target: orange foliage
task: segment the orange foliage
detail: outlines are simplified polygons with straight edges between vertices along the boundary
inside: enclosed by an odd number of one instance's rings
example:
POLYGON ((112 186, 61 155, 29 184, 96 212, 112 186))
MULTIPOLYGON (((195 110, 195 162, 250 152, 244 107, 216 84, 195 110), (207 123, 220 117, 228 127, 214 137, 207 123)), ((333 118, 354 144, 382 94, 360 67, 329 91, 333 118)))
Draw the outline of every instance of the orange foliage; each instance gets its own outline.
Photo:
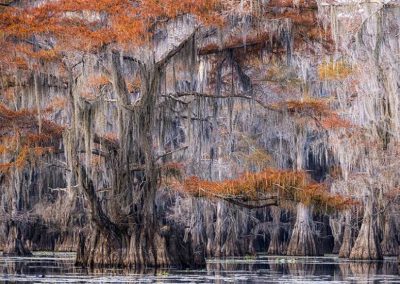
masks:
POLYGON ((117 144, 118 142, 118 134, 114 132, 108 132, 103 135, 103 138, 107 141, 111 143, 117 144))
POLYGON ((39 127, 36 115, 36 111, 23 110, 15 111, 0 103, 0 121, 2 122, 0 125, 0 153, 2 154, 2 158, 11 162, 0 163, 0 172, 6 172, 12 168, 20 169, 24 167, 28 161, 34 161, 41 156, 52 151, 54 144, 61 139, 62 127, 54 123, 44 119, 42 121, 42 130, 40 134, 38 131, 39 127))
POLYGON ((67 105, 67 99, 64 97, 60 96, 56 96, 49 102, 45 109, 45 112, 51 112, 60 110, 64 109, 67 105))
POLYGON ((280 201, 286 201, 301 202, 307 205, 314 205, 317 209, 338 210, 346 208, 355 203, 350 199, 329 193, 324 184, 314 182, 306 172, 302 171, 279 170, 268 168, 258 173, 246 173, 235 179, 220 181, 212 181, 202 180, 197 177, 191 177, 186 180, 184 184, 185 191, 195 196, 200 197, 240 198, 243 200, 256 201, 263 198, 266 195, 277 194, 280 201))
POLYGON ((307 97, 300 100, 289 100, 272 105, 275 109, 283 109, 287 110, 289 114, 300 114, 310 116, 318 121, 319 125, 327 129, 348 128, 352 126, 350 122, 340 117, 335 111, 330 108, 328 99, 321 99, 315 98, 307 97))
POLYGON ((290 113, 295 113, 312 114, 318 116, 324 116, 331 113, 331 110, 328 104, 327 100, 320 99, 309 97, 307 97, 300 100, 289 100, 275 104, 274 107, 281 109, 286 109, 290 113))
POLYGON ((89 86, 97 88, 106 85, 110 84, 110 82, 108 78, 104 75, 103 74, 99 74, 97 75, 93 75, 88 78, 88 82, 89 86))
POLYGON ((335 62, 331 61, 332 62, 325 62, 321 64, 318 68, 318 75, 321 80, 342 80, 346 78, 351 75, 353 71, 352 67, 343 61, 339 61, 335 62))
POLYGON ((329 116, 321 118, 320 122, 322 126, 326 129, 350 128, 353 125, 349 121, 342 118, 338 115, 334 113, 331 113, 329 116))
MULTIPOLYGON (((0 125, 0 131, 5 132, 13 131, 15 128, 20 130, 25 133, 34 133, 38 131, 38 123, 36 115, 36 110, 31 110, 23 109, 15 111, 0 103, 0 119, 2 123, 0 125)), ((44 119, 42 122, 42 133, 51 135, 49 136, 60 138, 63 130, 63 127, 52 122, 44 119)))
POLYGON ((137 76, 132 80, 127 82, 127 87, 129 92, 132 93, 136 91, 139 91, 141 86, 141 81, 139 77, 137 76))
POLYGON ((57 1, 48 1, 40 4, 21 7, 7 7, 0 14, 0 27, 1 33, 0 38, 13 41, 15 46, 16 40, 20 40, 17 52, 31 58, 50 60, 57 59, 61 51, 73 50, 88 51, 93 51, 106 45, 112 45, 120 47, 131 45, 137 46, 148 43, 159 25, 169 19, 173 19, 185 14, 191 14, 204 24, 222 24, 222 19, 219 14, 220 0, 183 0, 179 1, 171 0, 160 1, 156 0, 137 1, 123 0, 59 0, 57 1), (56 39, 54 46, 40 46, 40 49, 27 47, 27 41, 34 36, 39 38, 44 37, 56 39))

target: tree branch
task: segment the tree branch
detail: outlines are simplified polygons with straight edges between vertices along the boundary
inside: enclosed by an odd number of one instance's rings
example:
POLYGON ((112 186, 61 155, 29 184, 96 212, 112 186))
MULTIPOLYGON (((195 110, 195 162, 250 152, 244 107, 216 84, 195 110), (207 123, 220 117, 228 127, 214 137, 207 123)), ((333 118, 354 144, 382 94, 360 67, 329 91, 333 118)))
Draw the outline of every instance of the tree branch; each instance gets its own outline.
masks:
POLYGON ((182 41, 179 45, 175 47, 171 50, 161 59, 157 62, 156 63, 156 68, 162 69, 169 61, 169 60, 182 50, 190 40, 193 40, 198 29, 197 27, 196 27, 189 37, 182 41))
POLYGON ((172 154, 179 151, 185 150, 190 146, 185 145, 187 146, 184 146, 182 147, 171 151, 163 154, 157 157, 155 161, 156 161, 164 157, 172 154))
POLYGON ((247 94, 251 94, 249 92, 238 94, 228 95, 230 96, 213 95, 205 93, 191 92, 177 92, 179 93, 169 94, 163 97, 169 98, 173 97, 178 98, 191 96, 209 98, 220 99, 239 98, 253 101, 255 102, 265 109, 277 112, 282 112, 282 110, 271 105, 269 105, 265 103, 261 100, 247 94))

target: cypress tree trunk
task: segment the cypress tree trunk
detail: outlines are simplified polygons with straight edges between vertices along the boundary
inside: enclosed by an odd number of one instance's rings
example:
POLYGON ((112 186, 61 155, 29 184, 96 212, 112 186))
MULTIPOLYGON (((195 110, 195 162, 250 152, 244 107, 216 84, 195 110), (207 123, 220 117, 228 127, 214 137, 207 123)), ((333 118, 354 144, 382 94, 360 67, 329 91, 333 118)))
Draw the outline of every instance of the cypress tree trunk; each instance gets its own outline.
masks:
POLYGON ((345 219, 345 215, 340 214, 337 218, 333 219, 331 218, 329 221, 332 232, 332 233, 334 240, 334 246, 332 250, 333 255, 334 254, 338 254, 342 245, 343 238, 344 232, 344 228, 343 224, 342 224, 345 219))
POLYGON ((339 258, 348 258, 350 255, 353 244, 354 235, 352 227, 352 222, 351 211, 349 210, 345 212, 345 223, 342 242, 339 252, 339 258))
POLYGON ((353 248, 352 248, 349 259, 372 260, 378 260, 383 259, 380 243, 378 239, 377 229, 376 222, 376 218, 374 218, 374 210, 373 201, 370 196, 365 204, 363 220, 361 227, 353 248))
MULTIPOLYGON (((91 177, 74 153, 70 155, 74 157, 76 175, 89 205, 89 214, 91 218, 90 235, 86 238, 81 238, 76 263, 86 266, 124 266, 137 267, 192 266, 195 260, 190 242, 183 243, 183 232, 176 233, 175 228, 161 225, 158 219, 155 202, 157 189, 159 185, 159 172, 154 151, 153 131, 156 100, 159 90, 161 71, 159 67, 139 64, 142 85, 140 103, 136 106, 129 106, 128 93, 122 73, 119 53, 113 53, 111 58, 113 84, 115 93, 118 98, 118 127, 119 147, 115 156, 111 161, 113 183, 113 194, 117 196, 125 196, 125 199, 112 201, 109 210, 112 213, 107 215, 98 198, 91 177), (120 202, 126 202, 133 212, 133 221, 126 224, 126 217, 119 212, 120 202), (131 164, 135 164, 140 168, 141 182, 137 185, 132 184, 132 173, 131 164), (135 198, 131 199, 130 194, 135 194, 135 198)), ((81 117, 88 117, 84 114, 91 111, 81 107, 80 111, 84 112, 81 117)), ((83 120, 83 125, 88 125, 90 129, 90 122, 83 120)), ((71 144, 76 145, 77 141, 75 136, 71 144)), ((92 151, 87 148, 87 153, 92 151)))
POLYGON ((314 256, 318 255, 318 252, 315 241, 311 226, 311 222, 312 222, 310 214, 310 208, 303 204, 299 203, 297 206, 297 212, 296 221, 289 244, 287 250, 287 255, 300 256, 314 256))
POLYGON ((25 247, 24 239, 23 241, 22 237, 21 230, 17 223, 11 222, 8 227, 8 232, 4 232, 7 236, 7 241, 4 247, 3 254, 5 256, 29 256, 33 254, 25 247))
POLYGON ((274 206, 272 207, 271 208, 271 213, 273 221, 272 222, 272 226, 270 236, 271 234, 271 238, 267 253, 271 255, 280 255, 284 254, 285 249, 285 245, 282 239, 282 231, 280 222, 281 214, 281 209, 278 207, 274 206))
POLYGON ((18 214, 25 211, 28 201, 25 197, 24 191, 28 185, 23 173, 23 172, 16 168, 11 175, 10 182, 4 183, 4 187, 0 188, 8 201, 10 211, 8 211, 10 219, 6 221, 4 234, 6 243, 5 242, 3 254, 13 256, 28 256, 32 254, 26 246, 24 235, 24 220, 20 220, 18 214))
POLYGON ((397 238, 395 222, 394 222, 392 213, 391 212, 387 212, 385 216, 385 221, 383 233, 383 239, 381 243, 382 250, 382 254, 385 256, 397 256, 399 251, 399 244, 397 238))

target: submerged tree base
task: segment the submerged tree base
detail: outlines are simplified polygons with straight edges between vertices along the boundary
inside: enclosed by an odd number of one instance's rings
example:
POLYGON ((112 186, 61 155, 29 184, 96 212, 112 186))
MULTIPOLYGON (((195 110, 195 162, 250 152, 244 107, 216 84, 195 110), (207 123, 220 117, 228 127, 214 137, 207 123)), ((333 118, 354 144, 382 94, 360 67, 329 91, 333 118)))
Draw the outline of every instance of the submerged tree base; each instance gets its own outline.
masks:
POLYGON ((364 215, 362 224, 357 238, 351 251, 349 258, 355 260, 382 260, 383 258, 381 247, 378 238, 376 223, 376 221, 373 217, 374 209, 372 201, 368 200, 366 205, 364 209, 364 215))
POLYGON ((318 256, 318 251, 315 240, 312 230, 310 222, 310 209, 306 205, 299 203, 297 206, 297 214, 296 221, 290 241, 287 250, 287 255, 296 256, 318 256))
POLYGON ((81 266, 90 267, 174 267, 183 268, 205 266, 205 261, 204 257, 196 256, 192 250, 190 241, 185 243, 181 237, 184 234, 177 232, 173 232, 170 226, 165 226, 157 233, 150 225, 132 235, 124 234, 116 237, 98 230, 94 230, 92 234, 87 238, 80 236, 80 242, 77 253, 76 264, 81 266))

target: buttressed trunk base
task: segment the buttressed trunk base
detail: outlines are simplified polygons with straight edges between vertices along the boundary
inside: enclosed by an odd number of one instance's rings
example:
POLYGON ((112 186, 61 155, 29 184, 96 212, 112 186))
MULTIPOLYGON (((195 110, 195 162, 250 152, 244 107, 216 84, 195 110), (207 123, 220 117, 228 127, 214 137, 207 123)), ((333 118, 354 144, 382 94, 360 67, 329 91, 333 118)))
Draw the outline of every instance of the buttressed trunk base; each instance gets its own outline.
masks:
POLYGON ((314 256, 318 255, 318 251, 316 245, 315 239, 312 230, 311 223, 310 208, 303 204, 299 203, 297 206, 297 212, 296 221, 289 244, 287 250, 287 255, 298 256, 314 256))
POLYGON ((379 260, 383 259, 380 243, 378 237, 376 223, 373 212, 373 208, 374 209, 372 200, 367 200, 364 210, 364 214, 362 224, 358 236, 352 249, 349 257, 350 259, 371 260, 379 260))

